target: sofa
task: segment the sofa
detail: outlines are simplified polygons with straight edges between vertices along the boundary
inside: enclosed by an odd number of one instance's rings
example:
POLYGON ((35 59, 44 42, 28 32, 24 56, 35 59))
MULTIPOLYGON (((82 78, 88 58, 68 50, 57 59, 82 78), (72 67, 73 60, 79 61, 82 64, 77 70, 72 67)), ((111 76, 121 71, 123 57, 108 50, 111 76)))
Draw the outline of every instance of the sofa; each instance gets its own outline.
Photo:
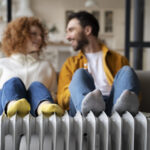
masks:
POLYGON ((141 100, 140 107, 140 111, 145 112, 149 112, 150 114, 150 71, 139 71, 137 70, 136 72, 140 81, 141 91, 141 100))

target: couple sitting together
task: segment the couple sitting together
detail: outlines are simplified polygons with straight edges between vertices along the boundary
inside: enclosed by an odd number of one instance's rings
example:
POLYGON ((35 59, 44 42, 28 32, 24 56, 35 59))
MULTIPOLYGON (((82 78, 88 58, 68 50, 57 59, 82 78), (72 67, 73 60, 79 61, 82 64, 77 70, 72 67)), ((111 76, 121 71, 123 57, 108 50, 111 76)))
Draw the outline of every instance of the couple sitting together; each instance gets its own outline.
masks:
POLYGON ((138 112, 139 104, 138 96, 140 91, 138 78, 134 71, 129 65, 127 59, 119 54, 109 49, 98 40, 99 24, 95 17, 89 13, 84 11, 81 11, 70 15, 68 19, 68 23, 66 31, 66 38, 71 44, 74 50, 79 52, 78 54, 67 59, 62 68, 59 74, 58 85, 56 79, 57 79, 55 71, 50 62, 41 58, 40 55, 47 42, 47 33, 45 28, 40 21, 40 20, 35 17, 24 17, 18 18, 8 23, 2 39, 2 50, 6 56, 6 57, 0 59, 0 114, 4 113, 11 118, 16 112, 19 116, 23 117, 30 112, 34 116, 39 116, 42 112, 45 116, 49 116, 54 113, 59 116, 63 116, 66 109, 71 116, 74 116, 78 110, 85 117, 91 110, 95 116, 99 116, 102 111, 105 111, 107 115, 111 115, 116 110, 120 115, 127 111, 134 115, 138 112))

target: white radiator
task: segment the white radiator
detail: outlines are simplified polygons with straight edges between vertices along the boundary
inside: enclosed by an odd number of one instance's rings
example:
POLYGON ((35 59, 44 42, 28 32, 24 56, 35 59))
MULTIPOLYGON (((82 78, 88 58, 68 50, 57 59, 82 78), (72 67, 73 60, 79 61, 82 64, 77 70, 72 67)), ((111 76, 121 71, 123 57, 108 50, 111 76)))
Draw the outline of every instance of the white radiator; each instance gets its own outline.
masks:
POLYGON ((70 117, 67 112, 62 118, 57 117, 55 114, 48 118, 46 118, 42 115, 36 118, 30 115, 25 116, 27 117, 22 118, 15 116, 10 119, 4 116, 0 116, 0 150, 150 150, 150 118, 145 116, 140 112, 133 118, 131 114, 127 112, 121 117, 115 112, 110 118, 103 112, 97 119, 91 111, 86 118, 82 117, 78 112, 74 118, 70 117))

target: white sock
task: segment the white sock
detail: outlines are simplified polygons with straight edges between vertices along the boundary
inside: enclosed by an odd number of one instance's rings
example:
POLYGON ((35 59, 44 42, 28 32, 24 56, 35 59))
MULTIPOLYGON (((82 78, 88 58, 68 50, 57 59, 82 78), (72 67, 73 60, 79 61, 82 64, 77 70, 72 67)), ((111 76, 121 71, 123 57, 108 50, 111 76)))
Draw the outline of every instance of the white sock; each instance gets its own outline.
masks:
POLYGON ((120 96, 117 100, 116 104, 113 106, 112 111, 112 112, 116 111, 120 114, 122 114, 126 111, 130 112, 132 115, 136 115, 138 112, 139 107, 139 103, 138 96, 133 92, 128 90, 124 90, 120 96))
POLYGON ((105 110, 105 103, 102 96, 101 91, 99 89, 95 89, 95 90, 91 92, 86 95, 82 102, 81 109, 83 116, 85 116, 91 111, 93 112, 95 116, 99 116, 101 112, 105 110))

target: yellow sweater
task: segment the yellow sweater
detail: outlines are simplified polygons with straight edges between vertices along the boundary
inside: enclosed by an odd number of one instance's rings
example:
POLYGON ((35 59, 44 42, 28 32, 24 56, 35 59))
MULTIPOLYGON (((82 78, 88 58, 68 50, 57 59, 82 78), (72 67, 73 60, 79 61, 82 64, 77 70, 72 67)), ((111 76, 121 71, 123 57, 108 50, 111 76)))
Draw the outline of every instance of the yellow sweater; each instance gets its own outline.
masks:
MULTIPOLYGON (((70 93, 69 89, 69 85, 72 79, 72 77, 75 71, 80 68, 87 68, 87 60, 85 56, 82 51, 80 51, 77 56, 73 56, 67 59, 62 68, 59 75, 58 86, 57 97, 57 101, 58 103, 63 109, 68 110, 69 108, 70 93)), ((123 56, 113 51, 109 50, 108 49, 105 45, 102 45, 103 58, 102 62, 103 61, 104 70, 109 84, 112 85, 114 78, 117 72, 125 65, 129 65, 128 60, 123 56)))

